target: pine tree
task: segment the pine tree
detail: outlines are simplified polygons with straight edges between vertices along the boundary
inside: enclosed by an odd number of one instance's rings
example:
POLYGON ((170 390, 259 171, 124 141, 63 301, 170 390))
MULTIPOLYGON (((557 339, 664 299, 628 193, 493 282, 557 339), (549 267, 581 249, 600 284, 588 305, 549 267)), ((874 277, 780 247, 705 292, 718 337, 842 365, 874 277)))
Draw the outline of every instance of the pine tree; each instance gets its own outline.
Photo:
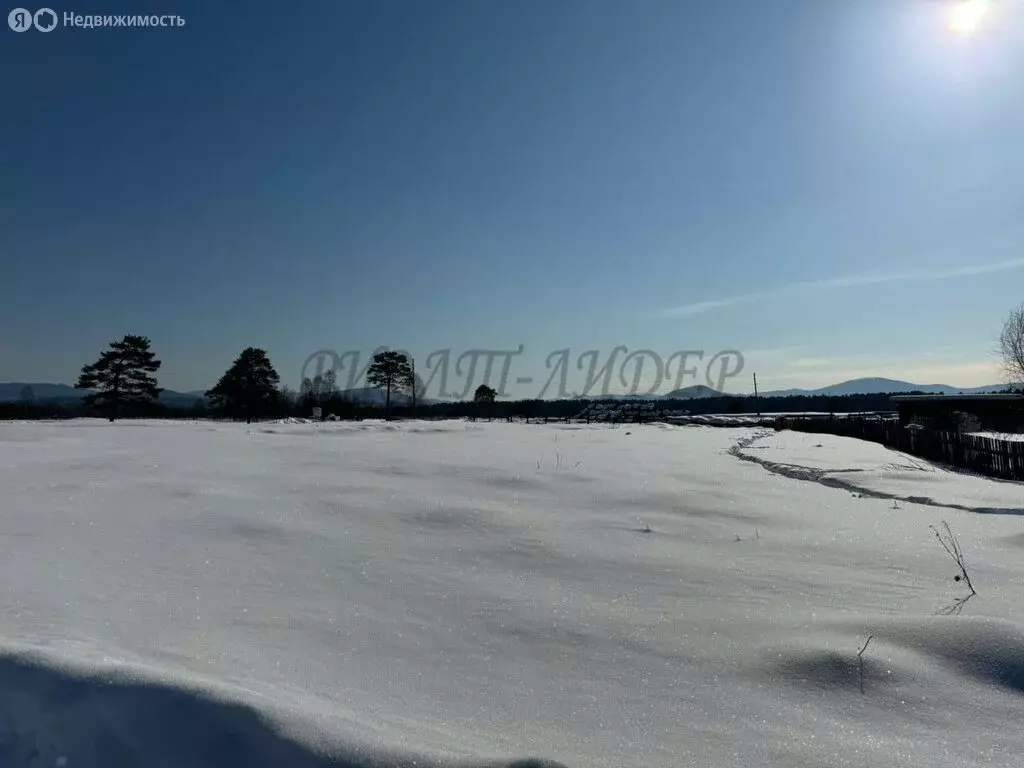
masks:
POLYGON ((406 389, 414 379, 414 375, 409 360, 404 354, 394 351, 384 351, 374 355, 371 364, 367 370, 367 380, 370 385, 385 390, 386 394, 386 418, 390 419, 391 392, 406 389))
POLYGON ((148 375, 157 371, 161 365, 150 349, 150 341, 147 337, 135 335, 125 335, 121 341, 112 342, 109 349, 103 352, 97 362, 83 367, 77 384, 77 388, 97 390, 84 398, 86 405, 99 407, 107 412, 111 423, 121 412, 123 407, 140 406, 154 402, 161 392, 155 377, 148 375))
POLYGON ((407 358, 409 365, 407 373, 403 374, 402 378, 397 388, 400 391, 407 393, 410 399, 411 411, 415 419, 417 404, 423 402, 425 394, 426 386, 421 376, 416 373, 415 365, 415 361, 410 354, 407 358))
POLYGON ((280 395, 278 388, 280 379, 264 350, 250 347, 243 351, 213 389, 206 392, 206 396, 212 400, 219 409, 234 417, 244 417, 249 424, 253 419, 267 416, 272 413, 277 406, 280 395))
POLYGON ((481 384, 475 391, 474 396, 474 401, 477 413, 481 415, 487 414, 489 419, 492 414, 495 400, 497 393, 494 389, 485 384, 481 384))
POLYGON ((494 403, 497 393, 494 389, 485 384, 481 384, 476 390, 474 396, 474 401, 478 403, 494 403))

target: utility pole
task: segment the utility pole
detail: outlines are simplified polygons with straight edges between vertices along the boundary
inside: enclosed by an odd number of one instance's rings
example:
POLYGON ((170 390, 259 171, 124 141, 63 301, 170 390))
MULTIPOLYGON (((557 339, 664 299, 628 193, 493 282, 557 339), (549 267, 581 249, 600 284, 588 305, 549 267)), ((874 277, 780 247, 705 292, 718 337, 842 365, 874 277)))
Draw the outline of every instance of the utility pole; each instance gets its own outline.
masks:
POLYGON ((755 407, 757 412, 757 416, 760 416, 760 411, 758 391, 756 373, 754 371, 753 376, 754 391, 755 403, 755 407))

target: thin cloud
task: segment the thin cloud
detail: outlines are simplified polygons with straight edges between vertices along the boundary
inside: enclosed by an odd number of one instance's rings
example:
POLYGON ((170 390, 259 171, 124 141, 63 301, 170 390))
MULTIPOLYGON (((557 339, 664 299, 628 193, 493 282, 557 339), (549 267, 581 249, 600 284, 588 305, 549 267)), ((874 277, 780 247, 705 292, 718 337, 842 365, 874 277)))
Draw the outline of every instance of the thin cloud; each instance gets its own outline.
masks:
POLYGON ((721 308, 734 306, 753 302, 770 297, 774 294, 766 292, 732 296, 722 299, 705 301, 693 303, 666 310, 664 314, 672 316, 681 316, 699 314, 721 308))
POLYGON ((900 273, 844 276, 816 281, 800 281, 781 286, 773 290, 732 296, 682 305, 664 310, 661 315, 668 317, 687 316, 787 295, 825 289, 831 289, 903 282, 923 282, 996 273, 1024 268, 1024 257, 995 263, 942 269, 922 270, 900 273))

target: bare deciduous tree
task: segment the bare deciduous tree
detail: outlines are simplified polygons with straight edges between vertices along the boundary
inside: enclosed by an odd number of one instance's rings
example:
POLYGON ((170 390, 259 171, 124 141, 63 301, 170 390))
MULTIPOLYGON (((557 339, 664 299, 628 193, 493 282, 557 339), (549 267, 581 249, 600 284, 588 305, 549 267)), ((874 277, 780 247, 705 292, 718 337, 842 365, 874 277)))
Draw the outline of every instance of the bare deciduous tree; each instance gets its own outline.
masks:
POLYGON ((1024 386, 1024 302, 1010 313, 1005 322, 999 337, 999 353, 1001 357, 1005 378, 1008 383, 1018 386, 1024 386))
POLYGON ((279 391, 279 399, 288 415, 290 415, 292 410, 295 408, 298 401, 298 395, 293 389, 286 385, 281 385, 279 391))
POLYGON ((316 407, 321 407, 325 404, 341 396, 336 383, 336 373, 334 369, 330 369, 317 374, 311 379, 307 377, 302 380, 297 402, 306 410, 316 407))

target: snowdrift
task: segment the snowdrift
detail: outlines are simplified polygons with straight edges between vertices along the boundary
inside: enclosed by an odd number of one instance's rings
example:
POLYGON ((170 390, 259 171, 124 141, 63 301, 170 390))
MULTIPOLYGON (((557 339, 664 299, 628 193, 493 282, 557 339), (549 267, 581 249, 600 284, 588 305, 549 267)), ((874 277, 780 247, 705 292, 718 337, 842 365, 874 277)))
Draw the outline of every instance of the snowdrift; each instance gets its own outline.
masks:
POLYGON ((210 691, 173 684, 131 668, 109 665, 88 667, 39 652, 5 646, 0 653, 0 764, 7 766, 63 766, 89 768, 120 766, 182 766, 238 768, 245 766, 295 766, 301 768, 340 766, 355 768, 371 765, 357 756, 334 759, 285 736, 253 707, 216 696, 210 691))
POLYGON ((875 692, 889 691, 904 697, 915 687, 923 700, 924 689, 930 689, 928 698, 943 697, 945 692, 961 693, 972 685, 984 687, 994 686, 1013 696, 1024 696, 1024 627, 1010 622, 981 617, 937 616, 906 619, 880 619, 860 625, 838 625, 832 629, 846 640, 846 648, 840 651, 835 642, 822 644, 817 650, 791 649, 768 661, 769 679, 834 691, 860 689, 862 660, 864 683, 875 692), (941 665, 929 675, 921 672, 933 660, 941 665), (863 658, 858 657, 859 646, 863 648, 866 642, 863 658))
POLYGON ((205 768, 426 768, 565 768, 552 761, 533 759, 498 762, 444 762, 411 755, 387 754, 363 745, 343 745, 316 732, 306 723, 252 694, 194 680, 177 680, 165 673, 126 664, 96 663, 89 665, 34 649, 4 643, 0 649, 0 765, 7 767, 52 766, 82 768, 106 768, 146 766, 205 768))

